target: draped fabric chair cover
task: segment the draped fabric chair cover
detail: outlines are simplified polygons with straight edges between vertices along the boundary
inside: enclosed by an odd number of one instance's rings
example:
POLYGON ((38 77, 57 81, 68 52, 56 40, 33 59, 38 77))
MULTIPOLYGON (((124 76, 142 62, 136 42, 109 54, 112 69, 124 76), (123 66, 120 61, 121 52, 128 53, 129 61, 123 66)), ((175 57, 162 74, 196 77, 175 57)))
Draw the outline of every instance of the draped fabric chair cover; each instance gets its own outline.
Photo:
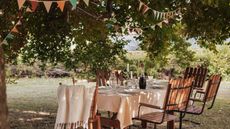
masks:
POLYGON ((56 120, 55 129, 63 129, 67 128, 70 129, 74 129, 78 127, 81 127, 88 128, 88 119, 90 118, 92 102, 93 102, 95 90, 95 86, 91 86, 87 87, 78 85, 74 86, 60 85, 58 89, 58 108, 56 120))

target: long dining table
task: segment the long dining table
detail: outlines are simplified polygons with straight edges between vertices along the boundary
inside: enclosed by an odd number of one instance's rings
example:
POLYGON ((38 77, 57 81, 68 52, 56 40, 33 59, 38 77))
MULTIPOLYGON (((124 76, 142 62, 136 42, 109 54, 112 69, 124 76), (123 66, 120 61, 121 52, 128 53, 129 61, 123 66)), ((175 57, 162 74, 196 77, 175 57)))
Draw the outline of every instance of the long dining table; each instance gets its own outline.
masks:
MULTIPOLYGON (((111 117, 111 119, 105 119, 107 118, 102 117, 102 125, 104 120, 105 124, 106 124, 106 120, 107 120, 107 124, 115 123, 117 127, 122 129, 134 124, 132 118, 138 116, 138 110, 139 104, 140 102, 160 106, 162 107, 163 105, 166 92, 167 82, 159 82, 147 87, 147 89, 133 89, 129 87, 121 86, 113 88, 106 86, 108 87, 100 87, 98 96, 97 105, 98 111, 103 112, 108 112, 113 114, 114 116, 111 117)), ((156 111, 156 109, 146 108, 141 108, 140 112, 140 115, 155 111, 156 111)), ((170 122, 168 127, 170 127, 174 128, 172 124, 175 124, 171 122, 170 122)))

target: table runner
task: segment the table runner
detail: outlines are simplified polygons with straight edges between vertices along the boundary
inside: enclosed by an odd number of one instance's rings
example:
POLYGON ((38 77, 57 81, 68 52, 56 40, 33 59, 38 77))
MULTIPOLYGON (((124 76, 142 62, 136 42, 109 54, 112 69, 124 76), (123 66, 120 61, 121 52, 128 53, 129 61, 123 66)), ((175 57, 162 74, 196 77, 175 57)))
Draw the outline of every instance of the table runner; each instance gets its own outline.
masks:
POLYGON ((88 120, 90 115, 90 111, 94 93, 95 89, 95 85, 91 84, 86 84, 88 85, 78 85, 74 86, 62 85, 58 87, 58 93, 57 91, 58 99, 58 108, 55 126, 55 129, 74 129, 78 127, 88 128, 88 120))

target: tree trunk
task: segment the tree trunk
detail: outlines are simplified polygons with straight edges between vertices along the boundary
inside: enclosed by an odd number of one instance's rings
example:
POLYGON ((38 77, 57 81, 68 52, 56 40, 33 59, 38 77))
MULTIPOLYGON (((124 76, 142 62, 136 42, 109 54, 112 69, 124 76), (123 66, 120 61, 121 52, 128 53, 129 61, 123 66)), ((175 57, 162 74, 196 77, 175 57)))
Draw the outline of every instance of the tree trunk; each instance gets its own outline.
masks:
POLYGON ((1 43, 0 46, 0 129, 9 129, 10 127, 9 128, 8 117, 8 111, 7 102, 6 89, 5 74, 5 65, 4 54, 2 53, 4 53, 1 43))

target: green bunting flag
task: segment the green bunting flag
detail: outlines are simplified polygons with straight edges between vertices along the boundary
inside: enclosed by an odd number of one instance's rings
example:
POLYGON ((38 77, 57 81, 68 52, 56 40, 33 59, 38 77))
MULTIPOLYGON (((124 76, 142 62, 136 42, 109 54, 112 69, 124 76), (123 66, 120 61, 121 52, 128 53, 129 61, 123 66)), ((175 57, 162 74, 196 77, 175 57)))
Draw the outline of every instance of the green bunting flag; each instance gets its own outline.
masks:
POLYGON ((72 3, 73 9, 75 9, 77 4, 77 0, 70 0, 71 5, 72 3))

